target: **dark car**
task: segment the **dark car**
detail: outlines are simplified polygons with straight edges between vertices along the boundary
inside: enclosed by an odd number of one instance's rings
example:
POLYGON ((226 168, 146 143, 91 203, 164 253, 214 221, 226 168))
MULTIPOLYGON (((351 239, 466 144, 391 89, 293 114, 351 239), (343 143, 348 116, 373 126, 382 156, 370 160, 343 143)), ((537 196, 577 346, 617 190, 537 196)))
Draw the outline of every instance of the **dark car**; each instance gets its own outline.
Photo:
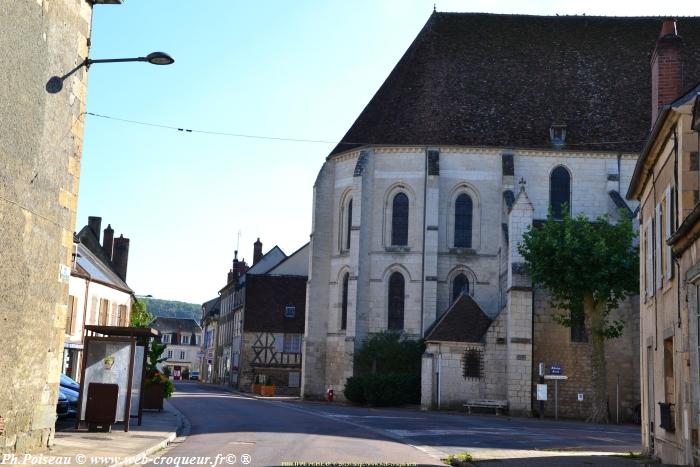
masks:
POLYGON ((75 416, 77 412, 77 407, 78 403, 79 393, 70 389, 61 386, 59 389, 59 402, 63 397, 67 404, 67 412, 62 416, 75 416))
POLYGON ((69 415, 69 402, 67 397, 59 390, 58 399, 56 410, 58 417, 64 417, 69 415))
POLYGON ((60 381, 60 386, 66 388, 79 392, 80 391, 80 387, 79 383, 78 383, 69 377, 64 374, 61 374, 60 381))

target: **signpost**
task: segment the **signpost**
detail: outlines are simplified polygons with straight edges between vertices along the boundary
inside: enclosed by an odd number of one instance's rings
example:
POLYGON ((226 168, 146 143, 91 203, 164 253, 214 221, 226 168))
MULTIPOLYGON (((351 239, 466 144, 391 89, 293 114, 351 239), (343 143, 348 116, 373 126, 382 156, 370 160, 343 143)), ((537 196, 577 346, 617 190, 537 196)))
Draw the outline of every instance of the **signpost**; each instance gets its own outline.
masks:
MULTIPOLYGON (((544 378, 550 380, 554 380, 555 389, 554 393, 555 407, 555 420, 558 420, 558 380, 567 380, 568 378, 567 376, 559 374, 551 374, 549 375, 545 375, 544 378)), ((550 374, 552 369, 556 367, 550 366, 550 374)), ((561 367, 557 367, 559 372, 561 372, 561 367)))

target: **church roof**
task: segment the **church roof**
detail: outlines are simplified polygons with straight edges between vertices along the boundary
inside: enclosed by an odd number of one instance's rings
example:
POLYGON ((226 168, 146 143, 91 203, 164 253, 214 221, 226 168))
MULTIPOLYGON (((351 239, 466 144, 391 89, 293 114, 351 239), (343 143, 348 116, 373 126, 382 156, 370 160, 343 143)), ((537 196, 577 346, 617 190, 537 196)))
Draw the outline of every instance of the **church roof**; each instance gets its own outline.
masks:
MULTIPOLYGON (((661 29, 662 17, 537 16, 460 13, 433 13, 414 41, 331 155, 367 145, 452 145, 531 148, 550 148, 549 129, 552 124, 566 124, 566 149, 639 152, 651 127, 651 56, 661 29)), ((700 17, 678 18, 678 32, 684 41, 684 89, 700 80, 700 17)))
POLYGON ((428 331, 425 338, 426 341, 471 342, 481 342, 492 321, 483 311, 470 295, 462 293, 457 299, 428 331))

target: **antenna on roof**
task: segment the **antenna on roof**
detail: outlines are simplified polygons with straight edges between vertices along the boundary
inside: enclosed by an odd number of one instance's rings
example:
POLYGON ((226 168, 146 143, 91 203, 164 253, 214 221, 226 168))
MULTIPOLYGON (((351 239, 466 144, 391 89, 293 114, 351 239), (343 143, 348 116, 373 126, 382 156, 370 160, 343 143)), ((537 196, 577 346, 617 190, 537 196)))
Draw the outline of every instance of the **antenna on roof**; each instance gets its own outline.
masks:
POLYGON ((240 240, 242 233, 240 229, 239 230, 237 234, 237 238, 236 251, 240 250, 239 249, 240 240))
POLYGON ((433 12, 436 12, 436 3, 434 3, 434 8, 433 12))

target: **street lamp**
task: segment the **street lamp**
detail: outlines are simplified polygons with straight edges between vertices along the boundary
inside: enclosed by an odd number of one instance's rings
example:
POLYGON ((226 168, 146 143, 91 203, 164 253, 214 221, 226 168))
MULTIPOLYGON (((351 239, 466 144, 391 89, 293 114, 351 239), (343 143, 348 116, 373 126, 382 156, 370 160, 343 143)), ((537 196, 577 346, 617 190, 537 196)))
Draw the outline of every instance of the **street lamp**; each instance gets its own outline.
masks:
POLYGON ((156 65, 169 65, 174 63, 174 59, 166 53, 162 52, 153 52, 144 57, 109 59, 95 59, 95 60, 87 58, 73 69, 61 77, 57 76, 51 77, 46 84, 46 90, 50 93, 57 93, 61 91, 63 86, 63 81, 69 77, 82 67, 89 68, 92 64, 99 63, 132 62, 147 62, 156 65))

